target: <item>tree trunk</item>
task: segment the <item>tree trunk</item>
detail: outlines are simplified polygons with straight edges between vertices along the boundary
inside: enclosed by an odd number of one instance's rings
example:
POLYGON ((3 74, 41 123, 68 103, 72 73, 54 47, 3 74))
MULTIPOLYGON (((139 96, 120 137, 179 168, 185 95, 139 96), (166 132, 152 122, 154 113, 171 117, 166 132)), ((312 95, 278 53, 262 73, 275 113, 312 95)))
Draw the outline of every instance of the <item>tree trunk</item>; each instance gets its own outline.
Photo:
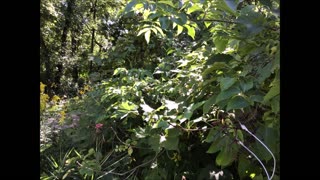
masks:
MULTIPOLYGON (((72 18, 75 2, 75 0, 68 0, 67 3, 67 9, 65 15, 65 22, 62 33, 61 40, 60 57, 63 58, 66 56, 67 41, 67 37, 71 24, 71 16, 72 18)), ((61 94, 62 93, 60 88, 61 86, 61 78, 63 74, 63 68, 64 70, 63 64, 64 63, 60 62, 58 63, 57 63, 56 67, 58 70, 55 75, 55 92, 59 94, 61 94)))
MULTIPOLYGON (((96 30, 93 26, 92 30, 91 39, 91 45, 90 52, 93 56, 95 41, 95 32, 96 30)), ((93 16, 94 25, 96 22, 96 11, 97 1, 99 0, 95 0, 95 1, 92 8, 93 16)), ((91 73, 93 69, 93 63, 91 59, 89 62, 89 73, 91 73)))

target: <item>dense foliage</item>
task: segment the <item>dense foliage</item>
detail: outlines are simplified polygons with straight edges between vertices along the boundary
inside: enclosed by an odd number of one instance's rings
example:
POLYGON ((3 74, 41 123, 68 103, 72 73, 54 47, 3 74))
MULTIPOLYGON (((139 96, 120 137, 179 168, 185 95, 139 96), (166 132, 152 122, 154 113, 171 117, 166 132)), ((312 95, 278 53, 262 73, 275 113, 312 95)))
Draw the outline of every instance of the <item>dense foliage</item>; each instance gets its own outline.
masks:
POLYGON ((41 179, 221 179, 267 179, 268 175, 275 179, 279 179, 280 171, 279 141, 280 111, 280 87, 279 0, 189 0, 159 1, 139 0, 125 1, 93 0, 87 1, 63 0, 41 0, 41 42, 40 46, 41 76, 40 90, 41 104, 41 179), (273 176, 274 165, 273 158, 266 148, 271 150, 275 157, 277 165, 273 176), (254 138, 251 132, 259 139, 254 138), (269 174, 265 173, 264 166, 269 174), (260 139, 267 148, 262 145, 260 139))

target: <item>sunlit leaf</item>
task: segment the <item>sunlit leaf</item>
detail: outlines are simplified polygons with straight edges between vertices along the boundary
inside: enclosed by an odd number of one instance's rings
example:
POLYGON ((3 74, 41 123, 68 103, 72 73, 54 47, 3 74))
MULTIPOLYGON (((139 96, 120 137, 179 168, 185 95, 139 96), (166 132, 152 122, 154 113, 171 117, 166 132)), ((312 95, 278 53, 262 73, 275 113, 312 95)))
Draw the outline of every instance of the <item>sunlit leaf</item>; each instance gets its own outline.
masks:
POLYGON ((151 32, 150 29, 145 33, 145 39, 147 43, 148 44, 149 44, 151 32))
POLYGON ((177 35, 181 34, 181 33, 183 30, 183 26, 177 25, 177 35))
POLYGON ((196 4, 194 5, 189 8, 188 7, 187 14, 190 14, 196 11, 203 11, 203 9, 199 6, 196 4))

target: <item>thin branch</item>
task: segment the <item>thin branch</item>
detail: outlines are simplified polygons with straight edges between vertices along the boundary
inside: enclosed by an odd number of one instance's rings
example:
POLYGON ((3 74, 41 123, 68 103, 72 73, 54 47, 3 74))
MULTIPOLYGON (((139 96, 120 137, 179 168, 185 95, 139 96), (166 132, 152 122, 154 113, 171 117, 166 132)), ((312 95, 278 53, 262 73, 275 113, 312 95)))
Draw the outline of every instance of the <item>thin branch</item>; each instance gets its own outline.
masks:
POLYGON ((137 169, 150 163, 154 161, 159 155, 163 153, 163 151, 160 151, 162 152, 156 154, 155 157, 148 161, 139 165, 128 171, 121 173, 111 172, 114 170, 110 171, 109 171, 102 175, 97 178, 98 179, 99 179, 105 176, 105 175, 112 174, 120 176, 124 176, 124 175, 136 170, 137 169))

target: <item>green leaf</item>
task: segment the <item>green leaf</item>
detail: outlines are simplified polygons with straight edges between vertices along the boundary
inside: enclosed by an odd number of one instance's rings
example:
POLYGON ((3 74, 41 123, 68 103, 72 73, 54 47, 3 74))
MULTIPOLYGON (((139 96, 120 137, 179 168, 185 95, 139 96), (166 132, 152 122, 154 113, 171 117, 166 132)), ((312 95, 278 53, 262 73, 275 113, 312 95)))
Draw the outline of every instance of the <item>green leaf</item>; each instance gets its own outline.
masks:
POLYGON ((174 3, 173 5, 172 1, 158 1, 158 3, 170 5, 172 7, 174 7, 174 3))
POLYGON ((222 62, 215 62, 212 66, 212 67, 205 69, 205 71, 201 74, 204 76, 210 73, 215 72, 215 70, 221 70, 229 68, 229 67, 226 63, 222 62))
POLYGON ((272 97, 271 104, 272 112, 277 113, 280 111, 280 96, 279 95, 277 96, 273 98, 272 97))
POLYGON ((243 92, 245 92, 251 89, 252 87, 253 89, 253 78, 248 78, 240 81, 240 86, 243 92))
POLYGON ((176 128, 172 128, 170 129, 166 129, 165 133, 166 131, 166 136, 170 137, 174 137, 179 136, 180 132, 180 130, 176 128))
POLYGON ((217 36, 213 38, 213 41, 216 47, 217 51, 221 53, 222 52, 226 49, 228 41, 229 40, 221 36, 217 36))
POLYGON ((183 25, 187 23, 187 15, 184 13, 180 13, 176 15, 179 17, 179 18, 182 24, 180 25, 183 25))
POLYGON ((157 152, 160 152, 160 135, 154 135, 148 138, 148 143, 153 150, 157 152))
POLYGON ((121 73, 127 74, 129 72, 124 68, 117 68, 116 70, 115 68, 113 75, 117 75, 121 73))
POLYGON ((165 17, 160 17, 159 20, 160 24, 162 29, 167 29, 169 26, 169 21, 168 17, 164 16, 165 17))
POLYGON ((236 81, 236 79, 234 78, 227 77, 223 78, 218 78, 218 81, 220 82, 220 86, 222 92, 223 91, 227 89, 233 85, 236 81))
POLYGON ((233 1, 235 0, 231 0, 230 4, 229 1, 230 0, 219 0, 215 2, 217 8, 225 12, 227 12, 235 16, 237 15, 235 10, 234 9, 234 3, 233 1))
POLYGON ((267 65, 263 67, 258 69, 258 73, 259 73, 257 78, 258 82, 260 82, 261 83, 269 77, 270 77, 271 73, 272 63, 268 63, 267 65))
POLYGON ((245 177, 246 176, 247 176, 253 172, 252 169, 252 164, 248 159, 248 158, 243 155, 240 155, 239 158, 238 163, 239 161, 238 166, 238 173, 241 179, 245 177))
POLYGON ((143 7, 144 7, 143 3, 139 3, 135 5, 135 9, 139 9, 143 7))
POLYGON ((124 101, 126 102, 122 102, 119 106, 120 109, 127 110, 128 111, 137 110, 138 106, 133 103, 129 101, 124 101))
POLYGON ((215 140, 219 137, 218 134, 219 133, 220 133, 219 129, 217 128, 212 128, 209 132, 205 140, 204 141, 208 143, 209 143, 215 140))
POLYGON ((195 35, 195 28, 188 25, 184 25, 184 27, 186 27, 188 31, 188 35, 193 38, 191 39, 194 39, 195 35))
POLYGON ((151 32, 149 28, 149 32, 148 30, 145 34, 145 38, 148 45, 149 44, 151 32))
POLYGON ((231 164, 236 158, 238 151, 238 146, 236 144, 232 144, 230 148, 230 145, 226 147, 220 152, 216 158, 216 164, 220 166, 222 166, 222 168, 231 164))
POLYGON ((273 98, 274 97, 280 94, 280 84, 278 80, 278 84, 277 82, 274 86, 271 87, 269 91, 264 97, 264 102, 266 102, 273 98))
POLYGON ((228 102, 227 107, 227 111, 231 110, 232 109, 239 109, 244 108, 249 106, 250 104, 244 97, 240 96, 236 96, 234 97, 228 102))
POLYGON ((178 150, 179 138, 179 136, 170 136, 166 137, 166 140, 161 143, 161 146, 168 150, 178 150))
POLYGON ((259 2, 263 5, 268 6, 266 7, 272 8, 272 4, 271 0, 259 0, 259 2))
POLYGON ((223 100, 225 100, 233 96, 238 94, 239 92, 240 94, 240 90, 237 88, 229 88, 228 90, 222 91, 219 93, 216 99, 216 102, 214 103, 217 103, 223 100))
POLYGON ((191 14, 192 12, 199 11, 203 11, 203 9, 199 6, 196 4, 194 5, 189 8, 188 7, 187 14, 191 14))
POLYGON ((214 141, 213 142, 209 148, 206 152, 207 153, 212 154, 210 153, 215 153, 221 150, 221 149, 225 143, 223 142, 225 142, 225 138, 221 138, 217 139, 214 141))
POLYGON ((223 62, 227 63, 234 58, 233 57, 233 56, 225 54, 215 54, 211 56, 210 56, 207 61, 206 64, 206 65, 210 65, 214 63, 215 62, 223 62))
POLYGON ((181 34, 181 33, 183 30, 183 26, 177 25, 177 35, 181 34))
POLYGON ((128 12, 132 10, 132 7, 136 5, 137 3, 137 1, 136 0, 132 0, 131 2, 127 4, 125 8, 125 12, 128 12))
POLYGON ((204 114, 208 113, 212 105, 215 103, 216 99, 217 96, 211 96, 205 103, 203 107, 203 114, 204 114))
POLYGON ((205 102, 206 101, 202 101, 194 104, 193 103, 190 105, 189 106, 187 109, 185 109, 183 117, 189 120, 190 120, 191 116, 192 118, 193 111, 202 106, 205 102))
POLYGON ((166 121, 160 120, 155 124, 156 125, 152 128, 162 128, 164 130, 168 128, 169 126, 169 125, 166 121))
POLYGON ((165 35, 162 30, 162 29, 157 26, 152 26, 156 29, 157 29, 158 33, 159 31, 161 35, 163 37, 165 37, 165 35))
POLYGON ((207 22, 205 21, 204 23, 207 29, 212 23, 213 22, 207 22))

